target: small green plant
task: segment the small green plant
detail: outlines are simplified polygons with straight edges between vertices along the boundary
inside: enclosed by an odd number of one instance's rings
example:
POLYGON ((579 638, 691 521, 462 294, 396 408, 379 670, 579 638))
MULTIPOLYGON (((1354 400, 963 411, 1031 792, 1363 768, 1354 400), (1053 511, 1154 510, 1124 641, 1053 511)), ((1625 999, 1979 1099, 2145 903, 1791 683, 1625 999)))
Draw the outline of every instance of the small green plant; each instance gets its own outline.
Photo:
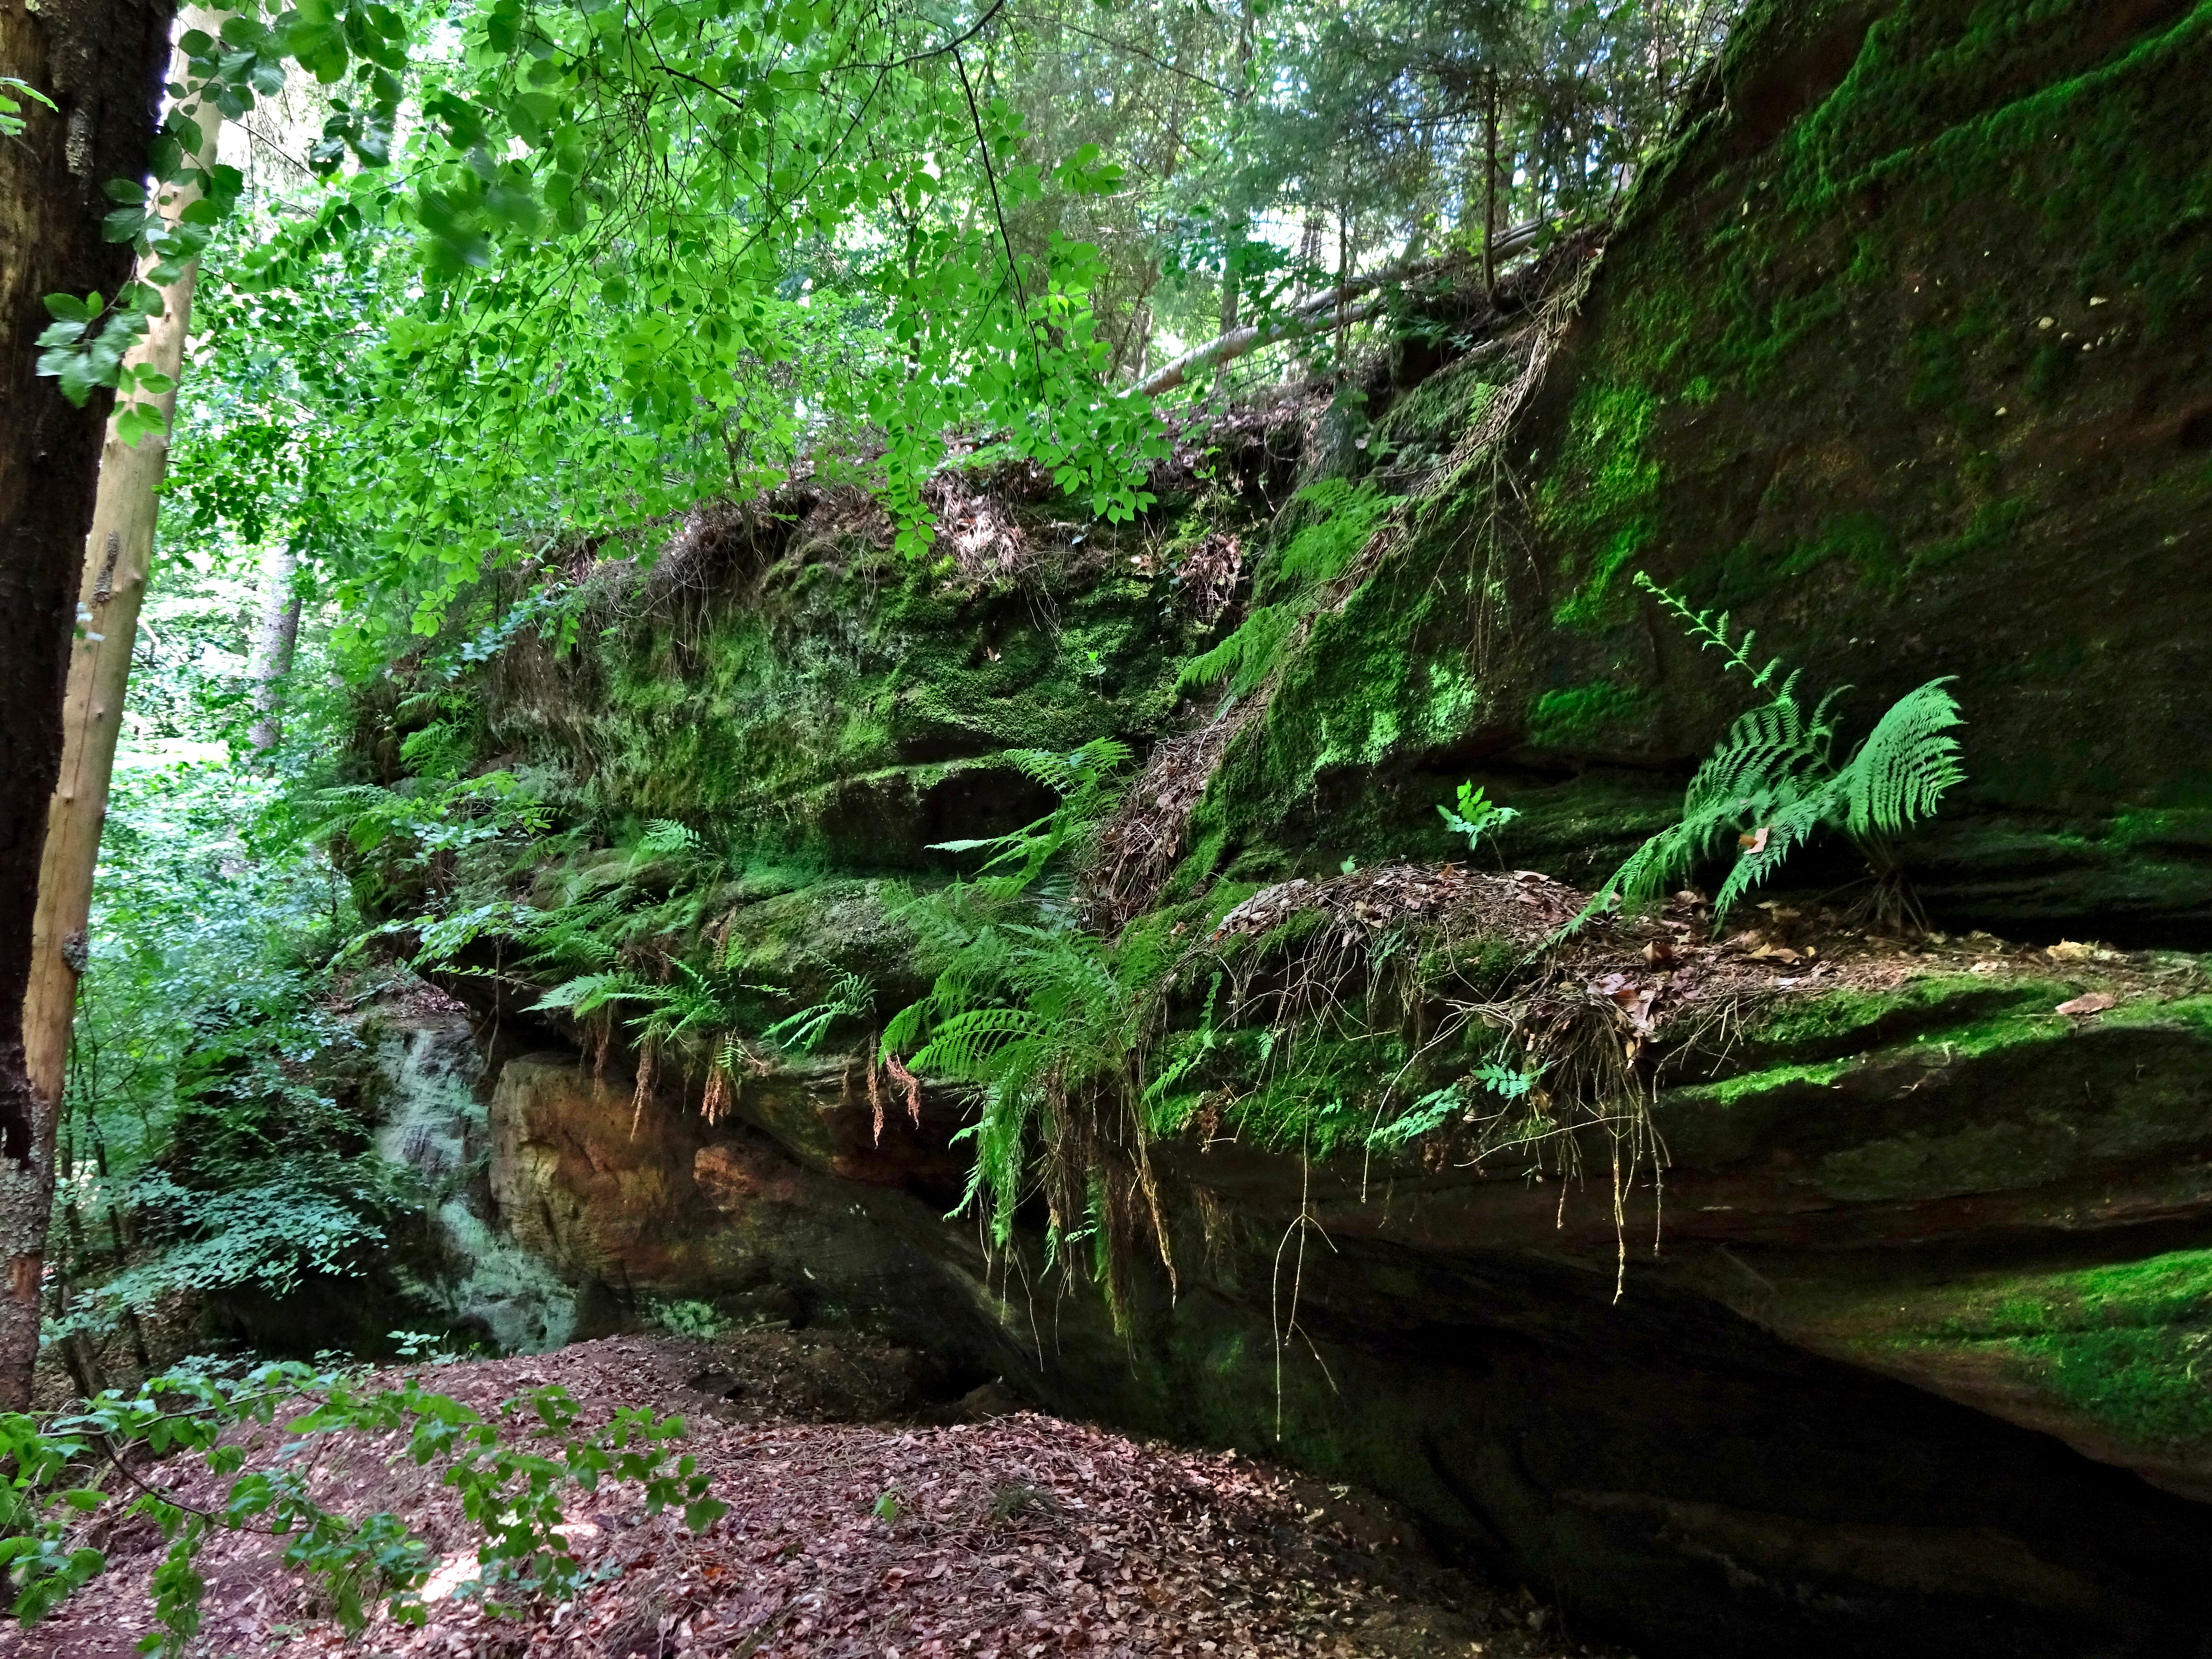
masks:
POLYGON ((449 1334, 402 1330, 387 1333, 398 1356, 404 1360, 441 1366, 459 1362, 465 1356, 449 1334))
POLYGON ((1537 1080, 1535 1076, 1492 1060, 1476 1068, 1473 1073, 1416 1100, 1403 1115, 1370 1131, 1367 1144, 1376 1149, 1395 1149, 1430 1133, 1455 1117, 1468 1115, 1478 1091, 1486 1091, 1509 1103, 1527 1097, 1537 1080))
POLYGON ((675 1335, 699 1339, 711 1339, 722 1335, 729 1328, 728 1322, 708 1302, 689 1298, 659 1301, 651 1306, 653 1316, 664 1329, 675 1335))
POLYGON ((13 76, 0 76, 0 137, 19 137, 27 127, 21 114, 24 106, 14 94, 19 93, 51 110, 58 109, 52 100, 27 82, 13 76))
POLYGON ((0 1564, 15 1593, 10 1613, 27 1627, 105 1570, 105 1553, 84 1540, 83 1516, 109 1500, 103 1492, 76 1484, 96 1462, 123 1470, 144 1461, 194 1453, 215 1475, 234 1477, 220 1504, 204 1508, 134 1472, 123 1513, 153 1520, 169 1546, 153 1577, 156 1628, 139 1645, 174 1659, 198 1632, 205 1583, 195 1563, 210 1532, 252 1530, 284 1540, 283 1565, 320 1581, 338 1623, 357 1636, 380 1600, 398 1623, 421 1625, 427 1616, 420 1595, 436 1554, 388 1511, 356 1518, 326 1507, 309 1489, 310 1459, 247 1472, 245 1449, 225 1432, 239 1424, 283 1425, 299 1439, 337 1431, 407 1435, 407 1453, 419 1466, 438 1466, 479 1536, 479 1576, 459 1588, 495 1614, 573 1593, 580 1568, 562 1530, 569 1490, 596 1493, 603 1480, 636 1483, 648 1514, 679 1507, 690 1528, 702 1532, 726 1512, 691 1455, 675 1453, 684 1420, 625 1407, 596 1431, 581 1427, 581 1407, 559 1386, 540 1388, 485 1415, 409 1377, 401 1386, 364 1392, 356 1376, 287 1362, 260 1367, 237 1381, 182 1370, 150 1380, 135 1397, 105 1392, 78 1412, 45 1421, 24 1413, 0 1413, 0 1564))
POLYGON ((888 1525, 896 1525, 903 1512, 902 1505, 896 1492, 888 1490, 879 1495, 871 1510, 874 1517, 888 1525))
POLYGON ((650 821, 634 848, 633 860, 635 863, 653 859, 667 859, 682 863, 707 858, 708 848, 698 832, 678 821, 663 818, 650 821))
POLYGON ((873 982, 848 970, 839 970, 824 1000, 802 1008, 763 1030, 761 1041, 786 1053, 800 1055, 811 1054, 839 1018, 865 1017, 873 1010, 873 982))
POLYGON ((1519 811, 1487 799, 1486 789, 1464 781, 1458 788, 1455 807, 1439 804, 1437 810, 1450 832, 1466 836, 1471 854, 1479 851, 1481 840, 1486 835, 1494 837, 1521 815, 1519 811))
MULTIPOLYGON (((1666 891, 1701 859, 1732 842, 1736 856, 1713 902, 1717 929, 1735 902, 1771 876, 1794 850, 1826 828, 1843 830, 1866 859, 1875 886, 1869 910, 1879 923, 1917 923, 1920 920, 1899 870, 1892 838, 1935 811, 1943 794, 1965 777, 1951 730, 1964 723, 1944 677, 1929 681, 1894 702, 1842 765, 1832 759, 1838 728, 1832 712, 1848 686, 1831 690, 1808 710, 1792 671, 1766 702, 1744 713, 1691 780, 1680 822, 1649 839, 1601 888, 1577 922, 1610 902, 1636 907, 1666 891)), ((1674 614, 1702 647, 1722 652, 1725 670, 1742 672, 1756 691, 1766 690, 1783 672, 1780 659, 1754 665, 1752 630, 1731 641, 1728 617, 1695 611, 1641 571, 1634 581, 1674 614)))

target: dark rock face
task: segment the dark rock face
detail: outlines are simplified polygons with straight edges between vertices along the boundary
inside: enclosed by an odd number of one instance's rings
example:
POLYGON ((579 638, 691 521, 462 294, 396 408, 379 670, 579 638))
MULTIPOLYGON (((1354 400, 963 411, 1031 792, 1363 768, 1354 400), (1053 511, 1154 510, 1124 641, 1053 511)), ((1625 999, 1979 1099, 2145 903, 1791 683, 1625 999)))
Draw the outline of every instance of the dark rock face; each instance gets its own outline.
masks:
POLYGON ((1528 440, 1552 458, 1537 517, 1543 649, 1527 659, 1528 709, 1565 711, 1577 686, 1619 685, 1634 712, 1583 736, 1655 757, 1701 748, 1737 704, 1688 643, 1639 619, 1626 581, 1637 568, 1752 627, 1819 684, 1854 684, 1867 711, 1936 672, 1953 673, 1970 719, 1971 805, 1925 847, 1925 878, 1955 919, 2014 932, 2085 915, 2109 936, 2203 937, 2212 922, 2212 677, 2204 410, 2212 407, 2212 153, 2201 136, 2212 27, 2185 3, 1979 8, 1902 1, 1771 9, 1740 36, 1702 116, 1613 240, 1528 440))
MULTIPOLYGON (((1847 684, 1845 736, 1860 737, 1889 700, 1937 674, 1956 675, 1970 783, 1912 851, 1917 879, 1950 922, 2045 939, 2067 933, 2167 944, 2212 939, 2212 618, 2207 435, 2212 425, 2212 176, 2201 91, 2212 77, 2212 22, 2183 3, 1964 5, 1957 0, 1755 5, 1680 139, 1635 191, 1505 456, 1526 494, 1502 513, 1472 493, 1316 633, 1210 808, 1236 856, 1270 840, 1322 862, 1441 853, 1430 805, 1470 771, 1525 811, 1510 856, 1575 881, 1607 870, 1678 800, 1681 779, 1747 703, 1744 686, 1632 587, 1639 571, 1747 629, 1818 689, 1847 684)), ((1448 372, 1382 421, 1370 456, 1475 405, 1448 372)))
MULTIPOLYGON (((1625 1292, 1615 1299, 1614 1239, 1603 1183, 1572 1191, 1406 1170, 1379 1172, 1363 1200, 1359 1173, 1226 1149, 1174 1153, 1165 1169, 1179 1293, 1157 1269, 1140 1276, 1131 1329, 1118 1336, 1095 1291, 1046 1288, 1036 1259, 986 1264, 969 1226, 941 1221, 953 1108, 933 1097, 920 1135, 869 1160, 867 1105, 839 1088, 839 1068, 766 1082, 716 1128, 653 1102, 633 1139, 629 1091, 592 1081, 570 1056, 543 1054, 509 1063, 493 1104, 494 1181, 511 1226, 587 1290, 608 1323, 649 1294, 698 1297, 878 1325, 1072 1414, 1286 1458, 1327 1478, 1356 1480, 1408 1504, 1445 1547, 1556 1595, 1571 1611, 1657 1654, 2117 1654, 2209 1651, 2192 1609, 2195 1580, 2212 1547, 2212 1512, 2062 1442, 2201 1487, 2212 1436, 2151 1448, 2033 1370, 1955 1328, 1977 1280, 2021 1291, 2027 1257, 2080 1277, 2084 1252, 2039 1243, 2080 1186, 2124 1187, 2094 1145, 2020 1187, 1985 1172, 1984 1198, 2042 1213, 2034 1230, 1966 1224, 1947 1181, 1846 1199, 1762 1176, 1787 1122, 1769 1115, 1770 1139, 1706 1140, 1668 1173, 1669 1218, 1655 1257, 1641 1212, 1625 1292), (1976 1264, 1927 1241, 1965 1231, 1992 1260, 1976 1264)), ((1896 1077, 1826 1099, 1832 1158, 1881 1147, 1896 1077)), ((2013 1105, 1976 1086, 2002 1074, 1957 1060, 1962 1115, 1999 1128, 2013 1105)), ((1692 1090, 1660 1111, 1697 1144, 1692 1090)), ((2203 1304, 2166 1310, 2165 1335, 2185 1341, 2203 1304)), ((2103 1077, 2087 1043, 2067 1068, 2075 1082, 2103 1077)), ((2193 1122, 2198 1171, 2212 1136, 2193 1122)))

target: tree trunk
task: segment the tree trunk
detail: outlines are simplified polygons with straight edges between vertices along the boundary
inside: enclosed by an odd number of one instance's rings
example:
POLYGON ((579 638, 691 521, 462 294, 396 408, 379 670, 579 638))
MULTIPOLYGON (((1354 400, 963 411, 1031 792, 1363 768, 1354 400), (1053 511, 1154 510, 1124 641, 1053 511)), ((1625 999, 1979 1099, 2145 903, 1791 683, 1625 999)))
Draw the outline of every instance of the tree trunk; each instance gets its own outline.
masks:
POLYGON ((1483 238, 1483 273, 1486 301, 1494 307, 1497 301, 1497 289, 1494 245, 1496 240, 1498 173, 1498 156, 1499 116, 1499 93, 1498 72, 1493 65, 1489 75, 1485 125, 1485 217, 1483 238))
POLYGON ((282 735, 280 703, 282 682, 291 668, 296 647, 303 603, 295 584, 298 560, 296 551, 289 543, 271 552, 264 562, 262 613, 252 668, 256 718, 250 732, 250 744, 258 754, 276 748, 282 735))
MULTIPOLYGON (((1249 215, 1239 214, 1234 222, 1224 258, 1219 312, 1218 337, 1231 336, 1237 329, 1242 276, 1239 264, 1242 249, 1250 232, 1249 215)), ((1236 58, 1236 104, 1240 111, 1251 102, 1250 70, 1255 44, 1254 0, 1243 0, 1240 9, 1236 58)), ((1226 358, 1217 362, 1217 391, 1225 378, 1226 358)))
POLYGON ((1347 380, 1346 343, 1351 319, 1346 297, 1352 283, 1357 255, 1348 209, 1340 208, 1338 216, 1339 253, 1334 374, 1334 382, 1340 387, 1347 380))
POLYGON ((26 100, 24 133, 0 143, 0 1249, 9 1265, 0 1298, 0 1408, 27 1406, 39 1334, 40 1281, 49 1205, 58 1080, 40 1085, 28 1072, 22 1021, 32 969, 33 919, 50 799, 61 767, 63 707, 78 582, 82 573, 109 399, 102 393, 80 410, 35 375, 36 337, 48 319, 42 297, 54 292, 117 294, 131 275, 130 250, 102 238, 106 179, 143 177, 167 53, 171 7, 161 0, 48 0, 34 10, 19 0, 0 0, 0 71, 22 78, 53 100, 58 112, 26 100))
MULTIPOLYGON (((1297 302, 1272 322, 1241 327, 1182 355, 1146 377, 1135 388, 1144 395, 1158 396, 1176 389, 1210 369, 1280 340, 1306 336, 1334 325, 1331 311, 1352 297, 1393 283, 1409 282, 1445 271, 1463 262, 1465 254, 1452 253, 1431 258, 1398 262, 1297 302)), ((1533 246, 1542 227, 1540 221, 1533 221, 1502 232, 1490 246, 1493 260, 1509 259, 1533 246)), ((1348 323, 1358 323, 1377 313, 1379 301, 1353 306, 1345 315, 1348 323)))

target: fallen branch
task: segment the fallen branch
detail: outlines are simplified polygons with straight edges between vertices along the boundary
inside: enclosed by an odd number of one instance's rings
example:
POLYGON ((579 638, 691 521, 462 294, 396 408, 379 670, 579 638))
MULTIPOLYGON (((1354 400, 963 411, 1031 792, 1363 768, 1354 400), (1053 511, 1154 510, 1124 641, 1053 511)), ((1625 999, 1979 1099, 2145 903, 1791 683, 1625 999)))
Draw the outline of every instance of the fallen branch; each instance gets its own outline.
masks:
MULTIPOLYGON (((1441 273, 1468 261, 1470 255, 1460 252, 1389 265, 1307 298, 1275 319, 1229 331, 1165 364, 1136 388, 1146 395, 1156 396, 1178 388, 1210 368, 1279 341, 1367 319, 1382 309, 1380 297, 1351 307, 1340 317, 1338 309, 1357 295, 1441 273)), ((1533 221, 1502 232, 1490 247, 1492 264, 1528 250, 1534 242, 1545 222, 1533 221)))

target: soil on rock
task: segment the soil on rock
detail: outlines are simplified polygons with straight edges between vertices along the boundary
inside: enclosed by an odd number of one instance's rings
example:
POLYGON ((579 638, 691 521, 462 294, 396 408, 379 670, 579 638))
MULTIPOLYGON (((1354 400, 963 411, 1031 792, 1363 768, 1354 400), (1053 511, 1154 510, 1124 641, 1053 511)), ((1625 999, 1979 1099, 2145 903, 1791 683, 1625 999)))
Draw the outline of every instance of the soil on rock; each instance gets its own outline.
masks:
MULTIPOLYGON (((411 1463, 398 1437, 331 1436, 310 1451, 325 1503, 398 1512, 441 1553, 420 1629, 380 1619, 349 1644, 309 1587, 283 1567, 281 1540, 218 1532, 200 1559, 208 1589, 194 1654, 590 1655, 637 1659, 729 1654, 766 1659, 1021 1655, 1347 1656, 1353 1659, 1622 1657, 1564 1634, 1553 1610, 1437 1564, 1394 1508, 1350 1487, 1321 1486, 1242 1455, 1146 1444, 1024 1410, 1003 1385, 986 1383, 951 1405, 927 1401, 952 1383, 915 1353, 852 1334, 783 1331, 708 1340, 629 1336, 579 1345, 548 1356, 442 1366, 424 1380, 481 1411, 542 1385, 565 1387, 596 1423, 625 1405, 684 1413, 691 1451, 730 1512, 696 1536, 673 1515, 647 1516, 635 1489, 606 1485, 571 1506, 567 1534, 584 1571, 575 1601, 497 1620, 453 1591, 475 1567, 457 1498, 411 1463)), ((125 1656, 150 1626, 149 1578, 163 1548, 150 1523, 97 1516, 112 1568, 45 1625, 0 1638, 0 1653, 19 1656, 125 1656)), ((285 1456, 290 1437, 265 1430, 245 1437, 249 1471, 285 1456)), ((220 1496, 221 1482, 178 1471, 177 1496, 203 1506, 220 1496)))

